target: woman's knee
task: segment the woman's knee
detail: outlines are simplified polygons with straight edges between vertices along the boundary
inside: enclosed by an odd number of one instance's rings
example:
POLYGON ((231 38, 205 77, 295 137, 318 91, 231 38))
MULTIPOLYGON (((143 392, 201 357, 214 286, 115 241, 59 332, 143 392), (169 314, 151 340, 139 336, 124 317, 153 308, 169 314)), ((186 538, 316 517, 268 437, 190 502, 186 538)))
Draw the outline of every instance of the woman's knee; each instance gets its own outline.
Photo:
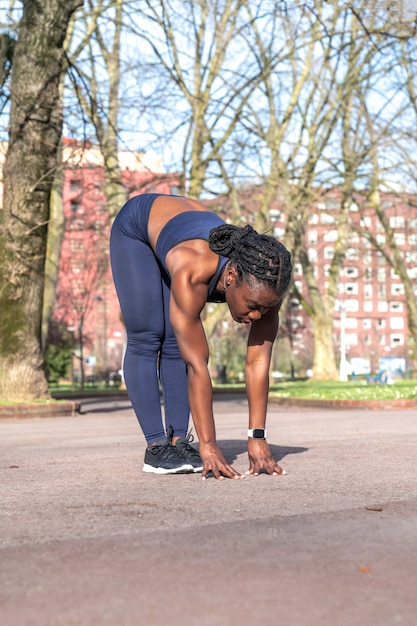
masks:
POLYGON ((161 346, 161 338, 156 334, 147 330, 144 331, 128 333, 127 340, 127 351, 133 354, 139 354, 143 356, 154 357, 159 353, 161 346))

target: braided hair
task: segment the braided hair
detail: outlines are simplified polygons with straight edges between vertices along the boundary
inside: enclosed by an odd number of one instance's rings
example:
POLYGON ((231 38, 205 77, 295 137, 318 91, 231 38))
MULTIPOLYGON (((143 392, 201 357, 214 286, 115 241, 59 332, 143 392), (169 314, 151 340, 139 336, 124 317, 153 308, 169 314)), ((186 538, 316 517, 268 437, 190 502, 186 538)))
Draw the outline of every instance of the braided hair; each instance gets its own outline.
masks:
POLYGON ((240 281, 252 282, 254 277, 257 281, 265 284, 268 288, 276 291, 282 295, 288 287, 291 276, 291 256, 284 245, 271 236, 257 233, 249 224, 242 228, 228 224, 224 224, 211 230, 209 234, 208 243, 211 250, 219 255, 229 258, 236 270, 240 281))

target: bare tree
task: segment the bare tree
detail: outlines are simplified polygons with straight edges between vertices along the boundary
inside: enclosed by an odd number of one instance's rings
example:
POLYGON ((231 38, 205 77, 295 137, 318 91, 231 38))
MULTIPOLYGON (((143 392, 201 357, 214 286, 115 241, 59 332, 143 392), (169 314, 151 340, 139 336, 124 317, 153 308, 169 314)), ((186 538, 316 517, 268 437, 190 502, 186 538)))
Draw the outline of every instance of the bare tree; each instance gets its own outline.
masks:
POLYGON ((93 129, 103 156, 105 176, 105 194, 110 215, 113 219, 126 200, 127 195, 122 179, 119 161, 120 139, 120 126, 119 122, 120 108, 119 96, 121 77, 121 41, 123 29, 123 12, 124 0, 88 0, 78 19, 74 32, 74 40, 70 50, 70 62, 72 66, 72 84, 76 97, 86 119, 93 129))
POLYGON ((62 105, 59 92, 60 77, 64 63, 63 46, 69 22, 74 11, 82 5, 82 0, 46 0, 42 1, 24 0, 18 39, 14 50, 11 83, 11 105, 9 131, 9 144, 4 171, 4 200, 0 228, 0 305, 2 313, 0 320, 0 395, 12 399, 29 399, 49 396, 48 388, 44 372, 41 345, 41 320, 46 242, 50 195, 62 126, 62 105))
MULTIPOLYGON (((292 6, 285 14, 275 13, 277 25, 272 31, 282 33, 282 40, 266 40, 268 30, 253 19, 254 45, 259 52, 256 57, 263 68, 262 90, 254 91, 238 141, 252 146, 252 159, 243 162, 243 166, 254 168, 255 158, 259 158, 258 176, 261 181, 257 193, 260 210, 257 215, 258 228, 267 227, 269 208, 278 201, 288 217, 284 241, 302 266, 306 292, 298 295, 313 324, 315 345, 314 372, 315 378, 328 379, 337 378, 333 328, 334 310, 337 299, 340 273, 343 267, 350 234, 350 208, 355 185, 363 183, 362 176, 370 157, 369 145, 365 142, 366 126, 361 116, 361 92, 368 97, 393 59, 383 55, 391 43, 388 37, 382 38, 376 29, 381 17, 378 12, 366 21, 373 34, 373 40, 362 26, 349 5, 327 5, 317 2, 292 6), (335 237, 334 249, 326 284, 315 274, 315 262, 310 255, 309 232, 313 227, 311 217, 323 195, 336 185, 341 191, 342 197, 338 207, 330 217, 335 237), (279 55, 273 46, 284 46, 279 55), (277 66, 272 62, 279 58, 277 66)), ((373 2, 373 9, 379 10, 379 2, 373 2)), ((356 3, 358 10, 366 7, 356 3)))
POLYGON ((247 9, 245 0, 232 0, 197 2, 190 0, 146 0, 130 4, 131 30, 140 40, 141 61, 140 92, 143 105, 142 118, 147 120, 152 131, 154 142, 166 153, 168 145, 174 145, 175 154, 172 163, 183 175, 183 193, 198 199, 206 192, 219 193, 220 187, 224 188, 225 170, 222 174, 218 158, 230 138, 251 94, 260 82, 259 68, 255 63, 253 52, 247 42, 247 31, 253 18, 247 9))

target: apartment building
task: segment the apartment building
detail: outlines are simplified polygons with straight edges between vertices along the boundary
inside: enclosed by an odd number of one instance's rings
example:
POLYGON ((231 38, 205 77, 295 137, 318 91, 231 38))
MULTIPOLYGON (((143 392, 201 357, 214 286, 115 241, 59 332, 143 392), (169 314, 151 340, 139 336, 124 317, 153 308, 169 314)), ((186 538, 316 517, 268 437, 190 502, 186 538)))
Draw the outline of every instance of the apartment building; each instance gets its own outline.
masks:
MULTIPOLYGON (((73 333, 77 356, 74 363, 75 371, 82 359, 86 376, 100 373, 120 370, 124 351, 124 331, 110 270, 108 249, 110 224, 104 190, 104 168, 100 152, 93 146, 83 146, 68 140, 64 145, 63 159, 64 163, 63 205, 65 224, 55 305, 52 317, 73 333)), ((349 372, 360 374, 389 369, 404 372, 413 366, 403 283, 389 265, 384 255, 369 242, 369 233, 384 247, 386 235, 366 197, 358 195, 349 207, 349 218, 353 228, 346 251, 345 263, 339 282, 339 291, 334 313, 334 335, 336 358, 346 355, 349 372)), ((321 293, 326 290, 330 265, 337 237, 336 218, 340 208, 340 195, 337 190, 331 190, 310 207, 306 233, 308 253, 321 293)), ((391 226, 417 297, 417 196, 385 192, 381 194, 382 208, 391 226)), ((178 177, 164 174, 159 160, 142 153, 120 152, 119 157, 127 197, 146 192, 178 193, 178 177)), ((313 355, 312 325, 297 299, 293 298, 291 305, 291 318, 298 329, 294 336, 294 353, 313 355)), ((286 223, 286 215, 284 203, 277 197, 271 204, 269 217, 272 231, 277 238, 283 239, 286 223)), ((247 190, 241 199, 243 222, 253 222, 257 207, 256 190, 247 190)), ((295 260, 293 278, 298 291, 309 299, 300 263, 295 260)), ((227 220, 231 220, 231 207, 228 199, 218 199, 209 205, 227 220)))
MULTIPOLYGON (((378 243, 389 252, 384 230, 374 211, 365 198, 358 195, 349 207, 349 218, 352 225, 352 231, 346 251, 344 268, 340 277, 338 295, 334 315, 334 338, 337 358, 347 356, 347 374, 364 374, 388 371, 405 374, 412 366, 412 351, 410 347, 404 286, 399 277, 390 266, 382 251, 376 250, 366 234, 372 235, 378 243)), ((336 190, 311 207, 306 233, 309 258, 312 264, 320 291, 324 294, 327 288, 330 264, 333 257, 337 235, 335 224, 336 216, 340 209, 340 196, 336 190)), ((394 232, 395 240, 404 259, 408 274, 414 285, 414 292, 417 298, 417 197, 382 193, 381 200, 385 215, 394 232)), ((304 331, 296 334, 294 350, 311 342, 311 324, 297 300, 292 301, 292 315, 304 331)), ((294 268, 294 283, 301 294, 308 299, 301 264, 296 262, 294 268)), ((282 211, 274 211, 271 216, 274 221, 274 231, 277 237, 282 237, 285 226, 285 216, 282 211)))

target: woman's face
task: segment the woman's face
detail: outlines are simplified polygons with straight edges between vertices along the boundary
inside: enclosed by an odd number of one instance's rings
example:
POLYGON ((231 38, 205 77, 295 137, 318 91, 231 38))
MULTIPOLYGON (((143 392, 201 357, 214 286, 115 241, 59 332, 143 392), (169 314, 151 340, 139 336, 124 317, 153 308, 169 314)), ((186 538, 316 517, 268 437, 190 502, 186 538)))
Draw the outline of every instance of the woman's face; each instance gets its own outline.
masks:
POLYGON ((232 316, 236 322, 241 323, 248 324, 258 320, 269 310, 279 305, 281 299, 276 291, 269 289, 262 284, 255 282, 252 284, 243 281, 238 284, 236 282, 236 275, 231 276, 229 273, 225 283, 226 289, 226 301, 232 316))

